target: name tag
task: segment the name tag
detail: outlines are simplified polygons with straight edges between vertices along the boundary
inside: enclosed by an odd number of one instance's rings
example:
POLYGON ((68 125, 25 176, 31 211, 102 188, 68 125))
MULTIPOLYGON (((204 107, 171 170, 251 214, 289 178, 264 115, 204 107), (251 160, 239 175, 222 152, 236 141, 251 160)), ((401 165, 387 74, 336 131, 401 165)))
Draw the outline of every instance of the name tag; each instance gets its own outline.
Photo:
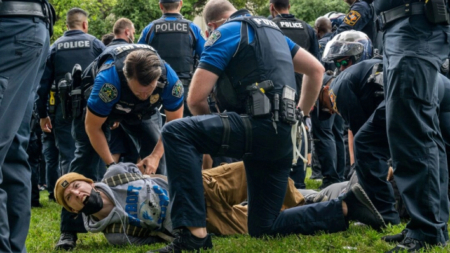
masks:
POLYGON ((164 33, 177 32, 188 33, 188 23, 174 22, 167 22, 163 23, 159 23, 155 24, 155 32, 158 33, 164 33))
POLYGON ((298 22, 296 22, 282 21, 284 22, 280 22, 281 29, 282 28, 287 28, 300 29, 304 29, 303 24, 298 22))
POLYGON ((62 42, 57 44, 57 50, 75 49, 84 48, 90 48, 91 44, 90 41, 86 40, 87 41, 76 41, 62 42))

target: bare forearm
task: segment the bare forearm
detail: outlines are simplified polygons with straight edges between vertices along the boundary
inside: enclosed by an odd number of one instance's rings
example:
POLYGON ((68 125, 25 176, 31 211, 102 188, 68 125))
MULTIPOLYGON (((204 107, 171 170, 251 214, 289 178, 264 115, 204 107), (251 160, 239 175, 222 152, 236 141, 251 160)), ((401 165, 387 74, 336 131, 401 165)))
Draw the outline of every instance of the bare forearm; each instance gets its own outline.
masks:
POLYGON ((86 131, 89 137, 91 144, 95 150, 106 164, 110 164, 114 162, 114 160, 110 152, 109 147, 104 133, 101 129, 94 129, 87 127, 86 126, 86 131))
POLYGON ((155 147, 151 154, 160 159, 163 155, 164 153, 164 148, 161 137, 160 137, 156 145, 155 146, 155 147))
POLYGON ((210 114, 209 104, 208 104, 207 100, 205 100, 198 103, 189 105, 189 109, 191 113, 195 116, 200 115, 210 114))
POLYGON ((302 96, 301 97, 298 105, 300 108, 305 114, 305 115, 309 115, 309 113, 314 105, 317 99, 321 86, 316 84, 320 84, 322 81, 322 77, 323 73, 318 72, 311 76, 305 75, 303 77, 302 91, 301 92, 302 96))

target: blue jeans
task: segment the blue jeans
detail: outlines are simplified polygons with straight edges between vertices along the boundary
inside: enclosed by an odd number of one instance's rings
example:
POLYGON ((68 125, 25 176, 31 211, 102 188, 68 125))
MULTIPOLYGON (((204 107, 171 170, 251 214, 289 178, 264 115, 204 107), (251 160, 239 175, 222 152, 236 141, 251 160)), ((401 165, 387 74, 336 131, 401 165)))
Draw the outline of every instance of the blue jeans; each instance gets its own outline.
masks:
MULTIPOLYGON (((345 230, 347 225, 342 212, 341 200, 337 200, 308 206, 295 207, 280 212, 286 191, 290 169, 292 165, 292 144, 290 136, 291 126, 278 122, 276 132, 270 118, 250 119, 252 126, 252 134, 251 155, 244 155, 246 142, 244 125, 239 115, 230 111, 228 115, 230 126, 229 147, 225 155, 239 159, 243 157, 248 185, 248 231, 251 236, 258 237, 265 235, 285 235, 294 233, 311 234, 320 230, 335 232, 345 230)), ((174 229, 185 226, 196 227, 206 227, 206 214, 201 170, 202 166, 202 154, 216 155, 222 143, 223 127, 222 121, 218 115, 204 115, 202 116, 188 117, 167 123, 163 128, 162 137, 166 153, 169 184, 171 196, 172 211, 171 216, 174 229)))
POLYGON ((445 149, 439 126, 438 111, 437 78, 441 63, 449 54, 450 31, 448 26, 431 25, 424 15, 414 15, 410 17, 399 19, 386 28, 383 40, 384 46, 384 67, 387 131, 389 144, 393 161, 394 175, 399 189, 411 218, 407 226, 408 232, 406 236, 432 244, 444 244, 448 240, 447 223, 449 216, 449 203, 447 194, 448 184, 448 174, 445 156, 445 149))
POLYGON ((31 111, 37 86, 42 76, 49 45, 49 33, 43 20, 30 17, 0 17, 0 53, 1 57, 0 72, 0 125, 2 129, 0 133, 0 237, 0 252, 26 252, 25 245, 25 240, 28 232, 30 219, 31 177, 30 167, 27 161, 26 149, 30 132, 31 111))

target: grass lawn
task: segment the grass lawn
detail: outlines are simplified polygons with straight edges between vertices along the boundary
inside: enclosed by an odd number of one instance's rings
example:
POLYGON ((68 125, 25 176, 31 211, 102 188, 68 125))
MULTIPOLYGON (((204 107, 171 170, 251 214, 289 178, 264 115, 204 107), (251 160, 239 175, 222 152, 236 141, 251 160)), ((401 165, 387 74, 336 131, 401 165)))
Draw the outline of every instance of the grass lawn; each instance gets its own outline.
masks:
MULTIPOLYGON (((356 226, 351 224, 349 229, 344 232, 329 234, 319 233, 313 236, 293 235, 281 238, 254 239, 247 235, 241 235, 222 237, 217 236, 213 238, 214 249, 210 252, 254 252, 258 253, 267 252, 362 252, 384 252, 394 247, 396 245, 383 242, 379 239, 384 235, 402 232, 405 224, 386 228, 381 234, 364 226, 356 226)), ((56 203, 47 201, 47 190, 41 193, 41 200, 42 208, 33 208, 32 212, 30 228, 26 244, 28 252, 53 252, 54 246, 59 239, 60 219, 61 208, 56 203)), ((93 252, 97 253, 104 252, 130 252, 143 253, 151 249, 156 249, 165 245, 163 244, 136 247, 136 246, 115 247, 108 244, 102 233, 94 234, 78 234, 79 238, 77 242, 77 246, 73 252, 93 252)), ((307 179, 307 184, 308 188, 317 188, 321 183, 307 179)), ((432 252, 450 252, 450 245, 443 248, 434 248, 432 252)))

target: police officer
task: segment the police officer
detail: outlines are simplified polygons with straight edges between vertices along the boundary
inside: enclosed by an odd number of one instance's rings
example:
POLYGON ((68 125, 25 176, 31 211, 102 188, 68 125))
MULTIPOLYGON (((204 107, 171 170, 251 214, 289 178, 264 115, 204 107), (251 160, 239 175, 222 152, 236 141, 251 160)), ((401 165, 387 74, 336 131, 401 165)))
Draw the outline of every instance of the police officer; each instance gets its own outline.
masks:
POLYGON ((321 61, 325 68, 325 70, 330 70, 334 71, 335 67, 336 66, 332 63, 327 63, 322 61, 323 52, 327 43, 332 39, 332 24, 330 20, 326 17, 320 17, 316 19, 314 28, 316 32, 318 40, 319 51, 318 56, 319 54, 319 60, 321 61))
MULTIPOLYGON (((281 30, 287 37, 317 58, 319 50, 315 31, 309 24, 299 19, 295 18, 295 16, 289 13, 290 5, 289 0, 270 0, 269 10, 273 18, 272 20, 281 30)), ((295 166, 293 166, 290 176, 294 181, 297 188, 304 188, 306 187, 304 183, 305 174, 303 160, 299 158, 295 166)), ((303 75, 296 73, 295 75, 298 92, 301 92, 302 81, 303 75)), ((302 149, 304 149, 303 145, 302 149)))
POLYGON ((392 185, 386 180, 388 173, 388 161, 390 155, 386 132, 384 101, 378 108, 378 105, 384 100, 382 75, 378 75, 382 69, 382 58, 368 59, 354 64, 350 60, 346 66, 342 66, 343 59, 350 57, 360 57, 365 54, 367 47, 364 43, 370 44, 368 37, 361 32, 353 31, 339 33, 340 39, 334 38, 327 47, 327 55, 323 56, 328 60, 332 60, 339 66, 342 71, 332 83, 330 87, 325 87, 319 97, 326 106, 329 112, 337 112, 347 121, 354 136, 355 169, 360 183, 386 222, 395 225, 400 223, 400 219, 395 207, 395 200, 392 185))
MULTIPOLYGON (((375 41, 376 35, 375 13, 374 8, 372 4, 373 0, 344 0, 350 7, 349 11, 343 20, 343 22, 338 26, 336 31, 334 31, 333 36, 340 33, 344 31, 353 30, 361 31, 368 35, 372 42, 375 41)), ((378 47, 375 43, 374 48, 378 47)))
POLYGON ((25 242, 29 228, 30 212, 31 171, 27 159, 26 149, 30 133, 30 126, 31 114, 35 96, 35 91, 43 72, 49 44, 49 30, 51 34, 54 19, 53 10, 47 0, 15 1, 3 0, 0 4, 0 53, 1 57, 0 72, 0 125, 2 129, 0 133, 0 219, 3 223, 0 227, 0 252, 20 252, 25 251, 25 242))
MULTIPOLYGON (((249 207, 248 220, 248 231, 251 236, 258 237, 265 235, 300 233, 308 234, 318 230, 337 231, 345 229, 345 219, 340 211, 345 202, 349 209, 348 218, 352 219, 351 215, 364 213, 354 210, 356 192, 362 193, 357 185, 343 200, 339 199, 329 202, 289 209, 280 213, 283 197, 293 159, 291 133, 292 128, 290 124, 296 121, 284 108, 296 108, 295 95, 296 90, 294 70, 306 75, 299 104, 301 109, 308 114, 318 95, 324 67, 313 56, 283 35, 276 24, 268 19, 252 17, 247 10, 237 11, 230 2, 223 0, 212 0, 206 4, 203 14, 205 21, 213 32, 205 44, 205 49, 192 81, 192 91, 189 96, 188 103, 193 114, 200 116, 188 117, 166 124, 163 129, 162 136, 167 157, 169 182, 173 208, 171 215, 173 227, 181 229, 173 243, 156 252, 176 252, 212 248, 211 237, 206 232, 201 170, 201 153, 212 154, 223 153, 227 156, 243 159, 247 174, 249 207), (227 75, 230 79, 230 92, 227 97, 235 96, 238 101, 247 102, 246 108, 228 107, 228 111, 219 115, 203 115, 209 113, 207 97, 221 75, 227 75), (275 101, 280 100, 280 112, 275 101), (330 218, 330 214, 341 217, 330 218), (327 222, 320 220, 326 216, 327 222)), ((376 218, 376 210, 365 209, 366 222, 376 227, 382 225, 382 221, 376 218)), ((363 202, 369 204, 370 200, 364 198, 363 202)))
MULTIPOLYGON (((159 6, 163 14, 161 18, 152 22, 143 30, 138 43, 150 45, 156 49, 161 58, 167 62, 176 72, 184 87, 184 96, 186 100, 189 89, 189 85, 197 61, 203 51, 205 40, 201 33, 201 29, 191 21, 184 19, 180 13, 183 4, 183 0, 160 0, 159 6)), ((185 100, 184 105, 184 116, 191 116, 185 100)))
POLYGON ((79 64, 84 69, 103 51, 105 47, 101 41, 88 34, 88 20, 87 13, 83 10, 79 8, 73 8, 67 12, 66 19, 66 24, 68 31, 65 32, 63 36, 54 42, 50 49, 50 54, 47 59, 46 68, 39 87, 38 92, 39 97, 36 103, 40 119, 41 129, 47 133, 54 132, 56 143, 60 156, 60 162, 62 174, 68 173, 70 163, 74 158, 75 145, 74 141, 71 137, 71 119, 67 117, 63 119, 63 114, 70 113, 62 111, 64 107, 60 104, 66 102, 60 100, 58 93, 50 95, 52 83, 57 85, 67 72, 71 72, 75 64, 79 64), (47 101, 54 106, 55 119, 53 127, 47 108, 47 101))
POLYGON ((442 137, 439 130, 437 88, 437 80, 440 67, 444 59, 448 57, 450 48, 448 38, 450 31, 448 24, 448 11, 444 1, 423 1, 413 0, 405 4, 402 0, 379 0, 374 2, 374 6, 382 21, 384 50, 384 63, 386 115, 388 138, 393 161, 395 179, 411 219, 406 227, 408 231, 404 240, 389 252, 396 252, 401 250, 416 251, 425 248, 425 243, 429 245, 445 245, 448 240, 447 222, 449 217, 449 205, 447 193, 448 183, 440 157, 442 142, 442 137))
MULTIPOLYGON (((60 163, 60 169, 62 174, 68 173, 70 164, 74 157, 75 143, 71 135, 72 121, 68 116, 72 113, 66 110, 68 102, 59 99, 64 91, 58 89, 58 82, 65 77, 66 72, 71 72, 75 64, 79 64, 84 69, 104 50, 105 46, 97 39, 93 36, 88 34, 88 17, 86 12, 79 8, 71 8, 66 15, 66 24, 68 31, 65 32, 63 36, 54 42, 50 49, 50 53, 47 59, 46 67, 38 91, 39 98, 36 102, 38 112, 42 131, 46 133, 51 133, 54 129, 55 142, 59 152, 60 163), (47 102, 54 108, 55 120, 53 125, 47 108, 47 102), (51 94, 51 85, 55 83, 57 92, 51 94)), ((72 230, 73 226, 66 224, 63 218, 61 225, 61 235, 60 239, 56 245, 56 249, 70 249, 74 247, 76 240, 74 236, 68 236, 72 230)), ((54 170, 48 173, 59 173, 53 168, 54 170)))

